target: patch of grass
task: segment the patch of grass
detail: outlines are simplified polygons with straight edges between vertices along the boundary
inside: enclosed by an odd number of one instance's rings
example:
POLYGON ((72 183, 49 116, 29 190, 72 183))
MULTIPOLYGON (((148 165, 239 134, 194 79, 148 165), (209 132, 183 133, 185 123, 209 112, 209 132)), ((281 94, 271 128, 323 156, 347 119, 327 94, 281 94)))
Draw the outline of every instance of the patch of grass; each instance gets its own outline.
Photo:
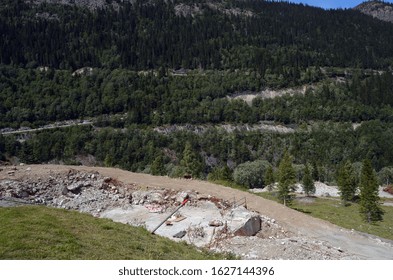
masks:
POLYGON ((309 212, 312 216, 323 219, 340 226, 346 228, 368 233, 382 237, 382 238, 393 239, 393 208, 388 206, 382 206, 385 213, 382 221, 369 224, 362 219, 359 210, 359 204, 353 203, 348 206, 343 206, 340 200, 316 198, 314 203, 300 203, 295 200, 292 206, 294 208, 302 211, 309 212))
MULTIPOLYGON (((295 210, 308 214, 314 217, 326 220, 341 227, 371 234, 384 238, 393 240, 393 207, 386 206, 382 206, 385 213, 382 221, 369 224, 362 219, 359 210, 359 205, 355 203, 352 203, 348 206, 343 206, 340 199, 330 198, 313 198, 312 203, 309 199, 307 202, 302 202, 302 200, 294 199, 290 207, 295 210)), ((265 198, 279 202, 274 193, 270 193, 265 193, 257 194, 265 198)))
POLYGON ((230 255, 215 254, 199 249, 184 242, 175 242, 163 237, 152 235, 145 229, 114 222, 107 219, 95 218, 90 215, 77 212, 38 206, 25 206, 21 207, 0 208, 0 259, 92 259, 96 260, 105 259, 111 260, 120 259, 138 260, 143 259, 217 259, 234 258, 230 255))
POLYGON ((228 187, 239 190, 244 191, 249 191, 249 188, 246 187, 235 183, 236 182, 224 180, 209 180, 209 182, 216 184, 222 185, 228 187))
POLYGON ((263 197, 263 198, 275 201, 279 203, 283 202, 282 201, 278 199, 278 195, 277 192, 263 192, 255 194, 262 197, 263 197))

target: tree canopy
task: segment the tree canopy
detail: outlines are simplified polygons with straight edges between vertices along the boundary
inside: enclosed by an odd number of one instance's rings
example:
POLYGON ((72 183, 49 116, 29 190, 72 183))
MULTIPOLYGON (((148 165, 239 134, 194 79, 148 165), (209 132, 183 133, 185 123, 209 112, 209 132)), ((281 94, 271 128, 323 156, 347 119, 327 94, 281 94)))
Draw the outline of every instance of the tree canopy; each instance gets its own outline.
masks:
POLYGON ((369 223, 382 220, 383 216, 383 211, 379 204, 378 184, 377 179, 375 172, 372 168, 371 161, 369 160, 364 160, 361 174, 360 189, 360 211, 364 219, 369 223))
POLYGON ((288 151, 285 151, 284 155, 280 162, 278 169, 279 174, 278 183, 278 192, 279 198, 283 201, 284 205, 289 204, 291 201, 291 196, 290 194, 292 191, 296 182, 296 178, 294 169, 292 165, 293 160, 292 157, 288 151))

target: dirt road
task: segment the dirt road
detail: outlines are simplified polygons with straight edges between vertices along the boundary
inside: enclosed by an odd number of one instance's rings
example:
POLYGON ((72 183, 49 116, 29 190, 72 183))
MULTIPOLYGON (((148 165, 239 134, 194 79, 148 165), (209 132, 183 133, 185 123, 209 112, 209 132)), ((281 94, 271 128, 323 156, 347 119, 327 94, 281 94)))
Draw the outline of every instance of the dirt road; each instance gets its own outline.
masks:
POLYGON ((248 208, 261 214, 274 219, 282 226, 291 232, 330 243, 334 247, 339 248, 357 256, 362 259, 384 259, 393 260, 393 242, 384 240, 373 236, 341 228, 323 220, 317 219, 283 206, 277 203, 249 193, 237 190, 203 181, 192 180, 174 179, 166 177, 135 173, 113 168, 74 166, 46 165, 30 165, 17 167, 20 171, 16 170, 14 175, 11 177, 7 173, 10 167, 5 168, 0 174, 0 179, 9 178, 19 178, 34 176, 47 176, 52 172, 67 172, 70 168, 82 171, 97 171, 103 175, 114 178, 125 183, 132 183, 149 187, 166 188, 178 190, 194 190, 202 194, 210 195, 230 201, 246 198, 248 208), (26 172, 27 168, 30 172, 26 172))

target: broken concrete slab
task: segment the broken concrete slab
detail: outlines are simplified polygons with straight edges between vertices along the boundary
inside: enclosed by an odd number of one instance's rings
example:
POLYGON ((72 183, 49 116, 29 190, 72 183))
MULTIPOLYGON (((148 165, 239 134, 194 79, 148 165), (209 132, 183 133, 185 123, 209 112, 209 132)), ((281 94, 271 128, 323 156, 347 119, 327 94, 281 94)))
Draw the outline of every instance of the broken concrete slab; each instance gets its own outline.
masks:
POLYGON ((258 216, 254 216, 247 220, 247 221, 244 225, 240 227, 232 233, 236 236, 253 236, 257 234, 261 229, 261 218, 258 216))
POLYGON ((227 213, 225 217, 228 221, 228 226, 231 232, 235 233, 238 235, 248 236, 252 236, 256 234, 261 228, 261 220, 258 214, 250 211, 243 206, 239 206, 232 209, 227 213))

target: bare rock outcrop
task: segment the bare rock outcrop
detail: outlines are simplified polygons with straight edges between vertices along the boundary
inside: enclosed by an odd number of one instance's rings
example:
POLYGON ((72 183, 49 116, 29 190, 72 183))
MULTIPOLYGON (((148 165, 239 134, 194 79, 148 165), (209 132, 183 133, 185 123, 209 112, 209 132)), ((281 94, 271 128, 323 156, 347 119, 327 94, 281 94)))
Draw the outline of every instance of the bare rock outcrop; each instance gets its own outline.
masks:
POLYGON ((354 8, 354 9, 378 19, 383 20, 381 21, 393 22, 393 5, 385 2, 383 1, 366 1, 359 5, 354 8))

